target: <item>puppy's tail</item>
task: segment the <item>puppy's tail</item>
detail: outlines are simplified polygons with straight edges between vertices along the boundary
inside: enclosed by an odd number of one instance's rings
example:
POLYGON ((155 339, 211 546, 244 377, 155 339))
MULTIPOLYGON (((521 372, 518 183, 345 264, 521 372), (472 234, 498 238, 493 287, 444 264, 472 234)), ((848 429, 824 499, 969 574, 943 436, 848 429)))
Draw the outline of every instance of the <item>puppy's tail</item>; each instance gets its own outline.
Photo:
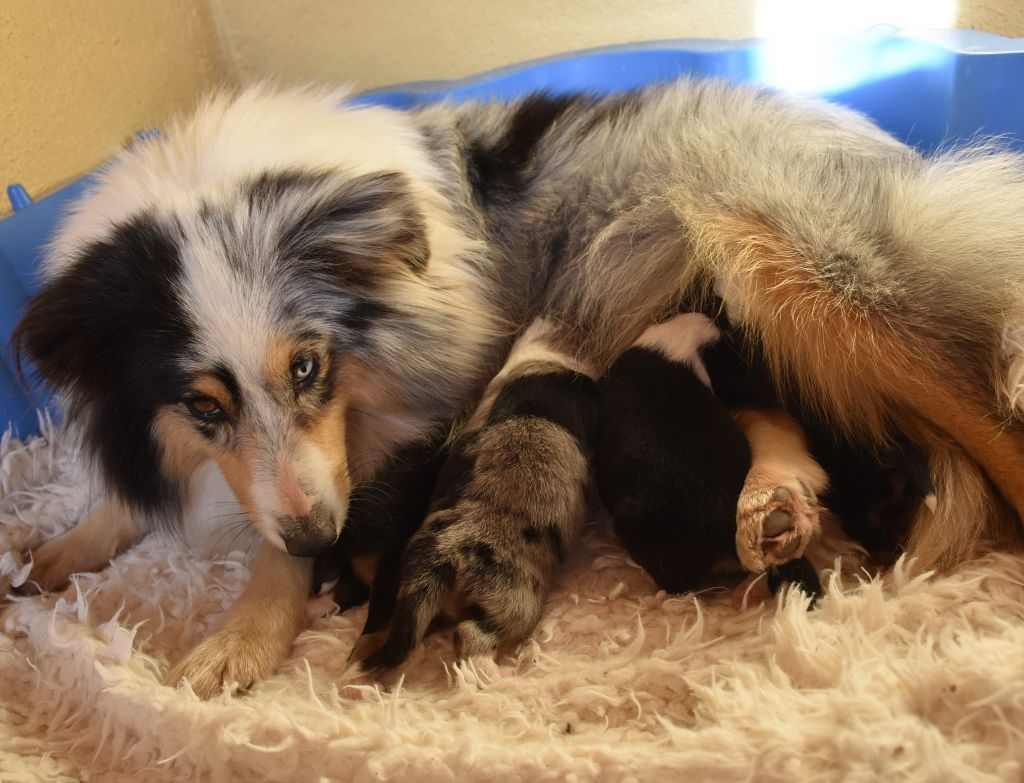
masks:
POLYGON ((441 611, 444 600, 454 584, 454 567, 435 564, 419 576, 411 587, 403 589, 397 601, 391 625, 383 644, 360 661, 362 671, 373 676, 380 676, 398 667, 404 663, 425 635, 431 623, 441 611))

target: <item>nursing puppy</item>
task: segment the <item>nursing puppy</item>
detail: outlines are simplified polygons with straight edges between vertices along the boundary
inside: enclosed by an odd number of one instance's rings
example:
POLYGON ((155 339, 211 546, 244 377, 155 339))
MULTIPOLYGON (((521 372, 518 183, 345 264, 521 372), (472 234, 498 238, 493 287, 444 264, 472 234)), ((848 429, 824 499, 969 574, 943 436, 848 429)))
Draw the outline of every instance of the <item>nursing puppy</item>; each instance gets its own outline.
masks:
POLYGON ((587 509, 585 494, 599 423, 599 397, 592 370, 549 344, 554 328, 546 319, 537 319, 516 342, 500 374, 490 383, 468 429, 472 434, 455 441, 439 478, 428 516, 405 550, 399 573, 399 593, 390 626, 375 637, 375 627, 368 627, 353 654, 365 672, 379 674, 403 664, 438 615, 456 623, 457 654, 463 658, 492 654, 524 639, 538 623, 555 570, 583 528, 587 509))
POLYGON ((338 539, 332 547, 314 560, 313 589, 318 593, 332 582, 335 602, 341 610, 370 601, 363 634, 370 634, 385 627, 390 621, 398 591, 399 567, 402 554, 410 539, 421 526, 448 450, 444 437, 402 448, 386 465, 375 480, 354 490, 344 526, 338 539))
POLYGON ((634 560, 645 569, 661 589, 679 593, 696 589, 719 576, 745 568, 758 575, 769 569, 775 585, 799 575, 805 591, 815 594, 821 591, 813 566, 787 566, 800 558, 819 529, 817 497, 828 484, 823 469, 809 456, 796 424, 779 412, 743 411, 739 416, 747 432, 716 396, 701 354, 719 342, 720 331, 706 315, 688 312, 651 327, 613 365, 601 382, 601 428, 595 460, 596 486, 612 518, 615 531, 634 560))
MULTIPOLYGON (((203 465, 215 462, 265 540, 254 562, 252 581, 217 632, 189 655, 171 675, 205 683, 254 682, 276 668, 301 624, 314 555, 331 546, 344 526, 351 488, 373 480, 390 454, 469 414, 521 330, 539 314, 551 319, 551 342, 599 376, 652 324, 717 290, 747 341, 765 355, 773 377, 847 438, 884 444, 897 424, 923 446, 932 474, 938 503, 915 514, 909 540, 922 565, 952 565, 986 541, 1019 533, 1024 500, 1024 437, 1014 400, 1024 358, 1017 350, 1024 247, 1024 168, 1017 156, 986 147, 923 157, 847 110, 750 87, 684 80, 606 98, 538 95, 505 104, 434 105, 406 113, 372 106, 339 107, 340 95, 253 89, 204 104, 192 119, 118 156, 62 225, 46 257, 45 282, 14 335, 15 348, 61 391, 67 413, 105 478, 109 500, 66 534, 35 551, 34 578, 46 587, 62 584, 75 570, 96 569, 153 525, 178 519, 203 465)), ((503 450, 500 425, 478 415, 464 436, 503 450)), ((539 472, 558 468, 540 451, 532 455, 539 472)), ((477 461, 468 482, 487 481, 477 461)))

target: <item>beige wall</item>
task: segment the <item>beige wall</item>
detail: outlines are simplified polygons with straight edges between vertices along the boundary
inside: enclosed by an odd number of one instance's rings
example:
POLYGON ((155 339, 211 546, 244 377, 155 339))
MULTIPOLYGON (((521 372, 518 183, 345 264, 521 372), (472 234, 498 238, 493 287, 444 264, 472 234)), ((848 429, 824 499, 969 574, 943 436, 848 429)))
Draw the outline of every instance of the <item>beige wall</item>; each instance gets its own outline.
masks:
MULTIPOLYGON (((219 84, 270 78, 286 83, 302 81, 353 82, 363 87, 417 79, 450 78, 557 52, 620 42, 674 38, 741 38, 799 29, 808 34, 857 30, 882 21, 904 27, 969 27, 1024 38, 1024 0, 557 0, 190 0, 0 0, 0 182, 21 181, 35 195, 42 195, 97 165, 136 129, 158 125, 195 101, 197 95, 219 84)), ((0 198, 0 215, 8 208, 0 198)))
POLYGON ((1013 37, 1024 37, 1024 0, 443 0, 290 0, 211 0, 242 81, 273 78, 288 82, 313 80, 352 81, 363 87, 420 79, 452 78, 527 59, 569 50, 622 42, 676 38, 744 38, 797 29, 810 34, 861 30, 876 23, 888 23, 903 27, 960 27, 986 30, 1013 37))
MULTIPOLYGON (((105 160, 135 130, 161 124, 169 116, 194 100, 197 94, 234 77, 205 0, 0 0, 0 183, 22 182, 33 195, 41 195, 71 180, 105 160)), ((0 199, 0 215, 8 209, 6 199, 0 199)))

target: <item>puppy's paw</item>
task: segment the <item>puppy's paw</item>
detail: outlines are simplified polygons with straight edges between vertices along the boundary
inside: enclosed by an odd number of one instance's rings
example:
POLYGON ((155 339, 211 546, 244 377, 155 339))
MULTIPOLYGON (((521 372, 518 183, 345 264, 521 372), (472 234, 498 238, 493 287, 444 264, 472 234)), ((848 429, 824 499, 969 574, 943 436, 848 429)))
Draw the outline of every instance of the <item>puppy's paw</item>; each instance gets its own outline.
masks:
POLYGON ((189 652, 169 673, 166 682, 173 687, 187 681, 195 693, 203 699, 209 699, 221 693, 225 687, 233 694, 243 694, 259 682, 266 679, 274 673, 287 654, 289 648, 269 643, 264 636, 246 629, 224 629, 211 635, 189 652))
POLYGON ((764 572, 769 566, 780 565, 802 556, 808 544, 820 529, 819 516, 821 509, 813 492, 805 483, 795 477, 752 471, 745 484, 738 503, 736 540, 737 554, 746 570, 756 574, 764 572))

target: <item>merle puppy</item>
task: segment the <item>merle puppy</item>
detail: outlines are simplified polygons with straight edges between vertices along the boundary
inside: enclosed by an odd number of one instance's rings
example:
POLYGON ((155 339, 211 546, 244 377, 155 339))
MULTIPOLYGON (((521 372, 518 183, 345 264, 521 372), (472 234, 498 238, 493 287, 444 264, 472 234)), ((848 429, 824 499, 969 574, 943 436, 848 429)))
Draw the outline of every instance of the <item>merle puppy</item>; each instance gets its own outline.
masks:
MULTIPOLYGON (((369 622, 353 653, 364 671, 378 675, 402 665, 438 616, 456 622, 456 645, 459 658, 490 655, 525 638, 539 622, 551 581, 566 552, 581 532, 587 509, 585 494, 599 422, 599 397, 592 370, 550 345, 551 323, 540 317, 527 329, 514 346, 505 367, 489 387, 467 434, 455 442, 440 476, 426 521, 410 542, 401 560, 397 603, 388 629, 369 622)), ((391 607, 385 604, 371 609, 371 616, 383 619, 391 607)))

